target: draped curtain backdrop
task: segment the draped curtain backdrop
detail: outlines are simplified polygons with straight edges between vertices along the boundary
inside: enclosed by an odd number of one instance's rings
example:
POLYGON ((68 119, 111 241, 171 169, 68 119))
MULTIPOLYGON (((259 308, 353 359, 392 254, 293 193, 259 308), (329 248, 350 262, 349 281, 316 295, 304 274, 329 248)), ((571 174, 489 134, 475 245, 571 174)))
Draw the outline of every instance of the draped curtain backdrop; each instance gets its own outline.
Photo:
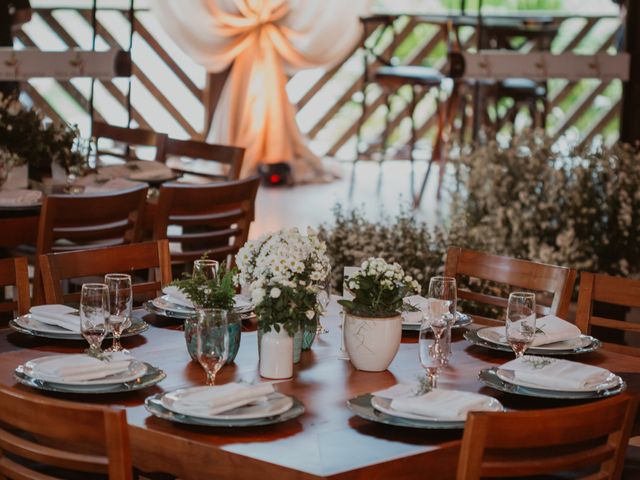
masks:
POLYGON ((242 146, 246 148, 242 175, 254 172, 259 164, 287 161, 292 165, 296 182, 321 181, 327 177, 319 158, 310 151, 295 119, 295 110, 286 93, 287 75, 304 68, 326 67, 338 62, 350 53, 360 39, 361 31, 358 17, 368 12, 371 0, 155 0, 152 8, 164 29, 185 52, 211 72, 221 72, 232 66, 216 108, 208 138, 210 142, 242 146))

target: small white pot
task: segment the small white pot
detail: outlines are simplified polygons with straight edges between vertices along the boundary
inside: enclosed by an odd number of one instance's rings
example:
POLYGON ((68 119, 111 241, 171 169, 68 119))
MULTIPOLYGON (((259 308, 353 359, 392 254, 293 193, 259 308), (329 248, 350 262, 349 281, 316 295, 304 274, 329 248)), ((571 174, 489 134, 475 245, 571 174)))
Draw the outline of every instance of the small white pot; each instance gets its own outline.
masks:
POLYGON ((344 334, 345 346, 351 362, 357 370, 376 372, 386 370, 396 355, 400 345, 402 330, 402 319, 401 315, 390 317, 360 317, 345 313, 344 334))
POLYGON ((282 326, 279 333, 272 330, 266 333, 262 334, 260 342, 260 366, 259 371, 261 376, 270 379, 282 379, 291 378, 293 374, 293 337, 289 336, 285 329, 282 326))

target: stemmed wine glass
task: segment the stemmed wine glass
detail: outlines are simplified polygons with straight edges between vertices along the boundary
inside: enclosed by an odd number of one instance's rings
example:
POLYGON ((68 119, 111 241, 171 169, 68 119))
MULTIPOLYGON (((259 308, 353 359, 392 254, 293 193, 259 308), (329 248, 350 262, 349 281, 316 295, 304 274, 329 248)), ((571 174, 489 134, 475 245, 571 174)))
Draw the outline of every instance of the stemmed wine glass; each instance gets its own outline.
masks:
POLYGON ((123 349, 120 343, 120 338, 124 330, 131 325, 132 301, 133 301, 131 275, 125 274, 115 273, 105 274, 104 281, 108 288, 109 292, 109 306, 110 312, 108 324, 113 336, 113 342, 111 348, 105 351, 110 352, 127 351, 123 349))
POLYGON ((534 339, 536 330, 535 293, 527 292, 512 292, 509 296, 508 302, 506 324, 506 338, 517 358, 522 357, 534 339))
MULTIPOLYGON (((317 300, 322 309, 322 314, 326 313, 331 297, 331 273, 328 273, 326 278, 320 282, 318 285, 320 289, 317 295, 317 300)), ((321 314, 318 318, 318 323, 316 331, 316 335, 328 333, 330 331, 324 327, 321 323, 321 314)))
MULTIPOLYGON (((435 276, 430 279, 428 291, 428 297, 437 300, 448 302, 448 309, 449 315, 446 316, 447 324, 442 340, 449 355, 451 352, 451 328, 455 322, 456 318, 457 304, 457 289, 455 277, 435 276)), ((448 364, 448 355, 446 361, 448 364)))
POLYGON ((227 310, 217 309, 203 309, 197 311, 197 357, 199 362, 205 371, 207 377, 206 384, 212 387, 215 383, 216 374, 225 363, 229 354, 229 335, 227 314, 227 310))
POLYGON ((194 261, 193 273, 191 274, 194 276, 199 275, 203 277, 207 280, 212 280, 216 279, 219 267, 219 262, 215 260, 207 259, 198 259, 194 261))
POLYGON ((421 365, 425 370, 427 374, 428 382, 430 388, 437 388, 437 381, 440 370, 446 365, 449 355, 448 350, 448 346, 445 342, 445 338, 448 322, 446 316, 448 315, 442 313, 428 312, 423 318, 419 334, 419 356, 421 365))
POLYGON ((109 316, 109 293, 107 285, 99 283, 87 283, 82 285, 80 307, 80 319, 81 333, 90 345, 87 353, 98 357, 101 353, 101 344, 107 333, 108 325, 107 320, 109 316))

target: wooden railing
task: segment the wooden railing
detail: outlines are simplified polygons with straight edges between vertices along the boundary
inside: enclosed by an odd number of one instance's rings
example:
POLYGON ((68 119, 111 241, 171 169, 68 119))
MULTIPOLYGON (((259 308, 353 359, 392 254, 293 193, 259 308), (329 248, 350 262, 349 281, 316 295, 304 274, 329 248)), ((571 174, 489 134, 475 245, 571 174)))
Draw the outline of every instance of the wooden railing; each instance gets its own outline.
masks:
MULTIPOLYGON (((149 11, 139 10, 135 13, 132 55, 133 67, 130 113, 133 124, 166 132, 178 137, 202 138, 220 86, 220 78, 208 75, 176 48, 156 23, 149 11)), ((357 128, 362 127, 362 156, 368 158, 374 152, 383 128, 386 109, 384 93, 375 85, 368 86, 365 114, 361 115, 364 52, 358 46, 345 61, 325 71, 304 72, 293 76, 290 81, 293 100, 299 111, 298 121, 318 154, 354 160, 356 153, 357 128)), ((573 141, 585 143, 600 134, 609 142, 616 138, 621 94, 620 81, 603 82, 592 80, 573 82, 554 80, 549 82, 547 133, 557 140, 566 135, 573 141)), ((428 16, 418 17, 400 16, 394 20, 395 35, 384 34, 375 50, 379 57, 392 58, 402 64, 423 64, 443 69, 447 47, 444 26, 434 24, 428 16)), ((23 46, 51 49, 49 38, 56 38, 57 49, 76 48, 90 49, 92 33, 92 13, 90 9, 38 8, 32 21, 17 36, 23 46)), ((89 127, 89 80, 45 82, 34 80, 24 85, 24 90, 38 107, 54 120, 78 123, 86 135, 89 127)), ((618 24, 616 17, 555 17, 561 26, 552 46, 552 52, 577 51, 583 53, 608 50, 614 42, 618 24)), ((129 80, 117 79, 113 81, 97 81, 94 90, 94 118, 116 124, 127 122, 129 80)), ((96 20, 97 49, 118 48, 128 49, 128 10, 109 9, 98 13, 96 20)), ((408 103, 399 97, 393 101, 389 122, 390 140, 396 151, 409 141, 408 103)), ((417 108, 419 138, 426 141, 435 128, 433 91, 424 93, 417 108)), ((463 49, 475 45, 475 28, 466 26, 460 33, 463 49)), ((370 49, 380 30, 375 29, 365 43, 370 49)), ((379 63, 375 56, 368 55, 368 66, 373 69, 379 63)), ((525 43, 523 52, 532 47, 525 43)))

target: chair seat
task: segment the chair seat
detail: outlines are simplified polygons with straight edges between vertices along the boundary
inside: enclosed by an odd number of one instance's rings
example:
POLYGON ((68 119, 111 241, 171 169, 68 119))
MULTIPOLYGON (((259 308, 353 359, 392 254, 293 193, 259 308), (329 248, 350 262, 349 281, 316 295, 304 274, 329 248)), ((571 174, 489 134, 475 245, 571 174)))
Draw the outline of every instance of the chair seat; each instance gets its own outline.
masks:
POLYGON ((522 98, 541 97, 546 95, 546 89, 536 81, 525 78, 508 78, 499 83, 498 89, 499 89, 501 95, 506 96, 518 97, 522 98))
POLYGON ((409 65, 403 65, 401 66, 384 66, 377 69, 375 73, 375 80, 380 83, 391 84, 417 84, 427 86, 439 86, 445 77, 441 72, 436 69, 430 67, 409 65))

